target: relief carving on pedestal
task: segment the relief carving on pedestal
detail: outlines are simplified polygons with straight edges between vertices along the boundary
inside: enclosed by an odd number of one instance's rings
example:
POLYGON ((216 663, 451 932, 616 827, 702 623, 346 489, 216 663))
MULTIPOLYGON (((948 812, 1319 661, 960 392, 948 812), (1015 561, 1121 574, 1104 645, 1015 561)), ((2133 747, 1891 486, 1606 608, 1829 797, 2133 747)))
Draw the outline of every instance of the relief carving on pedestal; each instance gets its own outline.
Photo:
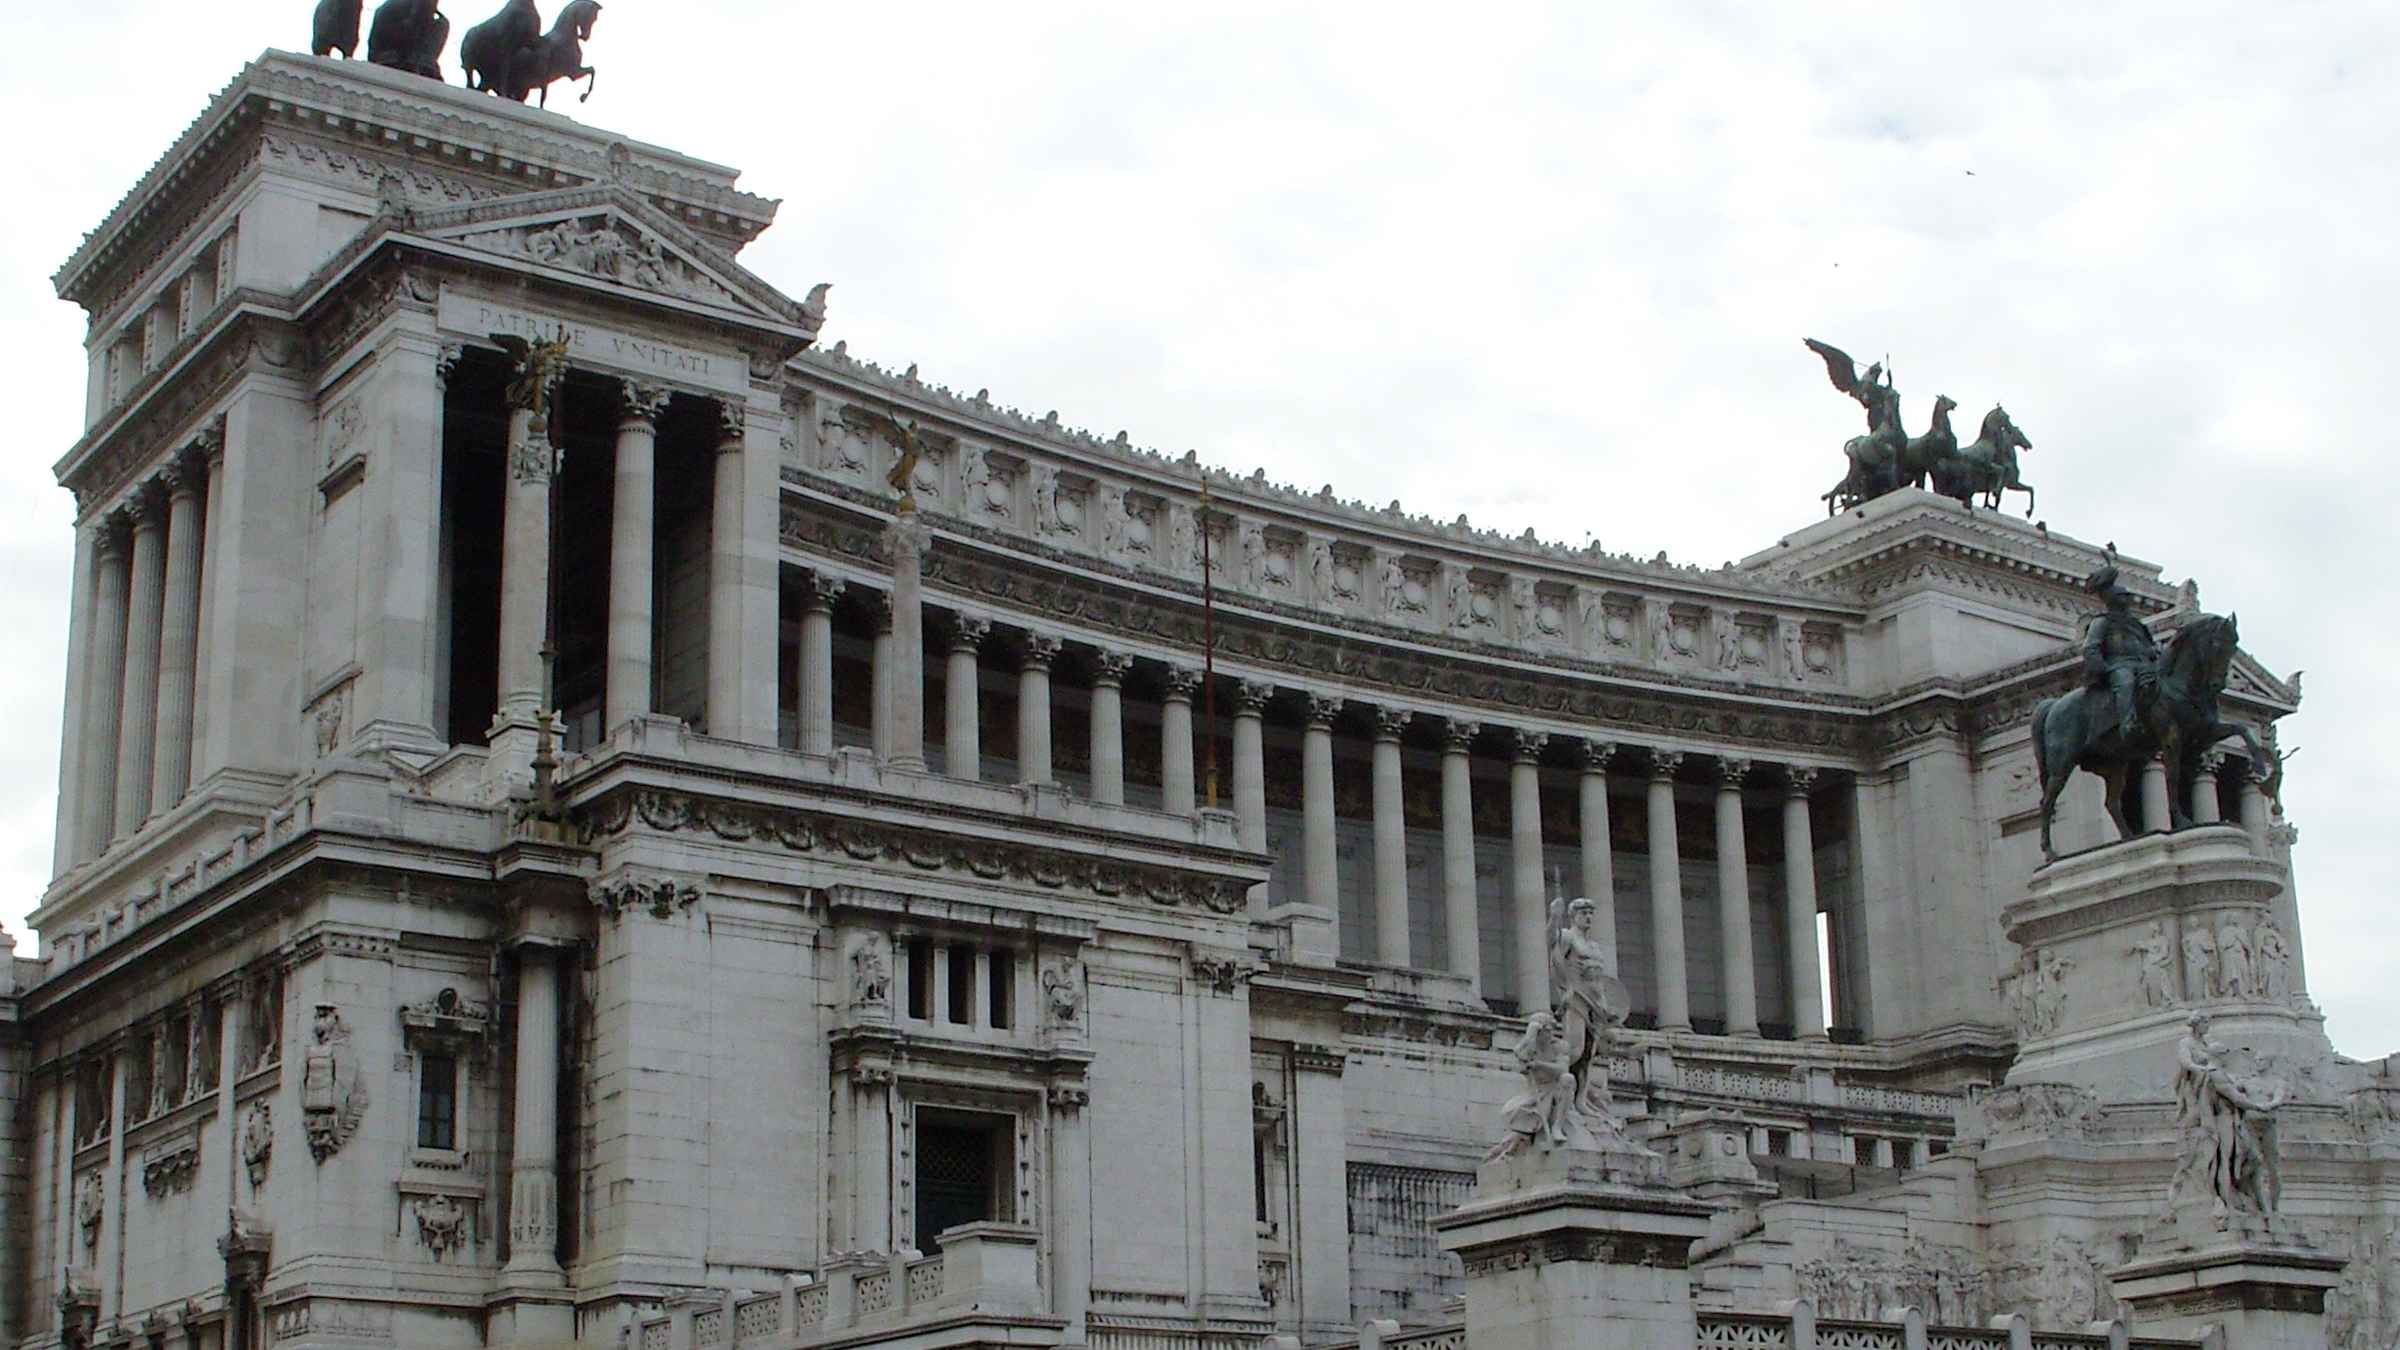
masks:
POLYGON ((2182 939, 2184 962, 2184 986, 2187 999, 2196 1002, 2216 996, 2217 980, 2215 941, 2202 921, 2195 919, 2185 928, 2182 939))
POLYGON ((2218 962, 2215 992, 2218 997, 2239 999, 2254 997, 2257 991, 2255 987, 2251 941, 2233 916, 2228 915, 2219 922, 2216 933, 2218 962))
POLYGON ((2014 1013, 2022 1035, 2030 1038, 2054 1034, 2062 1020, 2067 993, 2066 976, 2078 963, 2057 954, 2028 949, 2023 953, 2017 967, 1998 981, 2002 996, 2014 1013))
POLYGON ((1992 1253, 1987 1307, 1993 1314, 2022 1313, 2039 1330, 2082 1331, 2089 1323, 2122 1317, 2123 1309, 2113 1295, 2107 1265, 2092 1246, 2071 1238, 2055 1236, 2026 1247, 2003 1247, 1992 1253))
POLYGON ((302 1084, 304 1130, 314 1159, 321 1165, 351 1138, 369 1102, 369 1094, 351 1043, 351 1032, 333 1004, 319 1004, 316 1008, 311 1030, 311 1042, 305 1053, 302 1084))
POLYGON ((2126 954, 2135 958, 2142 992, 2147 1005, 2156 1009, 2176 1005, 2174 944, 2168 938, 2164 920, 2152 922, 2143 941, 2128 950, 2126 954))
POLYGON ((468 1209, 456 1199, 448 1195, 420 1196, 411 1203, 411 1210, 421 1243, 438 1259, 447 1253, 461 1249, 466 1243, 468 1209))
POLYGON ((1819 1318, 1881 1321, 1888 1310, 1905 1306, 1921 1309, 1928 1321, 1950 1326, 1976 1325, 1984 1321, 1987 1280, 1972 1252, 1931 1243, 1912 1242, 1907 1255, 1884 1252, 1836 1239, 1825 1254, 1795 1263, 1794 1272, 1800 1293, 1814 1303, 1819 1318))
POLYGON ((245 1111, 239 1133, 239 1147, 246 1172, 253 1190, 263 1186, 270 1167, 273 1144, 273 1128, 271 1102, 261 1099, 252 1103, 245 1111))
POLYGON ((2290 967, 2291 953, 2288 941, 2279 923, 2270 916, 2259 924, 2255 941, 2256 973, 2260 998, 2279 1003, 2290 1001, 2292 994, 2290 983, 2290 967))

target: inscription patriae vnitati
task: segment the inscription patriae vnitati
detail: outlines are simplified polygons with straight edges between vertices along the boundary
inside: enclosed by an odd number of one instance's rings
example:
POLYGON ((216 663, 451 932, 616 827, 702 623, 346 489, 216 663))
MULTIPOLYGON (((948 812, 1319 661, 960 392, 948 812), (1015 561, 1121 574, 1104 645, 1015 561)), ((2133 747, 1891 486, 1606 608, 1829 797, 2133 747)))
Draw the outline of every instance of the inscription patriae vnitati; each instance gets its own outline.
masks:
POLYGON ((481 338, 493 333, 507 333, 539 341, 562 335, 571 343, 571 361, 617 370, 664 377, 690 386, 737 395, 748 393, 748 363, 740 352, 708 350, 505 303, 475 293, 444 286, 437 306, 437 326, 446 331, 481 338))

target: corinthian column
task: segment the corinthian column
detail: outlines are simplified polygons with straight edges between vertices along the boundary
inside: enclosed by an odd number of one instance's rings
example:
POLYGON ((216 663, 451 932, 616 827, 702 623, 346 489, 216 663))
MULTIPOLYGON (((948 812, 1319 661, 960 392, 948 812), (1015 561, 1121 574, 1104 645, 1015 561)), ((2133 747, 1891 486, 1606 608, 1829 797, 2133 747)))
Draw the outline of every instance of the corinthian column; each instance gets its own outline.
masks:
POLYGON ((890 703, 891 747, 889 762, 896 767, 922 772, 926 768, 923 731, 923 698, 922 559, 931 542, 931 531, 911 509, 895 516, 887 531, 893 560, 891 680, 887 695, 890 703))
POLYGON ((980 779, 979 648, 990 632, 989 619, 960 611, 954 618, 946 661, 944 746, 946 773, 951 776, 971 780, 980 779))
POLYGON ((821 572, 811 572, 802 582, 802 607, 798 645, 798 749, 813 755, 831 755, 833 747, 833 704, 832 607, 846 588, 844 579, 821 572))
POLYGON ((1471 782, 1470 749, 1481 728, 1479 723, 1452 718, 1445 724, 1441 785, 1445 927, 1451 970, 1472 982, 1478 994, 1482 993, 1471 782))
POLYGON ((622 405, 615 447, 609 586, 604 731, 652 711, 652 684, 655 475, 655 426, 669 399, 669 390, 628 380, 620 382, 622 405))
POLYGON ((510 725, 533 726, 542 708, 541 648, 545 635, 551 539, 550 484, 558 463, 548 438, 548 409, 557 374, 552 373, 551 384, 535 388, 523 363, 518 363, 508 424, 507 476, 503 509, 502 569, 497 661, 499 693, 495 729, 510 725))
POLYGON ((519 947, 513 1147, 511 1159, 510 1254, 503 1277, 553 1284, 562 1276, 556 1253, 558 1235, 557 1146, 557 1099, 559 1075, 559 1026, 555 956, 549 947, 528 945, 519 947))
POLYGON ((1651 921, 1656 969, 1659 1028, 1687 1032, 1691 1027, 1685 955, 1683 908, 1673 780, 1684 754, 1678 751, 1654 751, 1647 799, 1651 921))
POLYGON ((1096 652, 1089 727, 1089 754, 1092 799, 1101 804, 1122 805, 1125 791, 1122 719, 1122 683, 1133 659, 1124 653, 1103 650, 1096 652))
POLYGON ((1338 953, 1339 905, 1331 724, 1343 705, 1341 698, 1311 693, 1305 697, 1303 745, 1303 851, 1306 904, 1325 908, 1334 918, 1338 953))
POLYGON ((1611 834, 1606 768, 1616 749, 1615 742, 1586 741, 1583 746, 1584 760, 1579 787, 1582 895, 1594 903, 1594 924, 1614 961, 1617 954, 1611 834))
POLYGON ((1818 771, 1796 766, 1787 769, 1787 787, 1782 816, 1785 877, 1788 977, 1792 1000, 1791 1021, 1796 1038, 1821 1040, 1827 1035, 1822 1003, 1813 838, 1808 796, 1818 771))
POLYGON ((1376 729, 1372 752, 1372 790, 1374 845, 1374 887, 1378 960, 1388 965, 1411 965, 1407 865, 1400 736, 1411 715, 1409 710, 1384 707, 1375 710, 1376 729))
POLYGON ((120 730, 121 695, 126 651, 127 542, 129 521, 122 510, 108 514, 94 530, 95 588, 87 667, 88 681, 81 751, 84 756, 80 777, 79 860, 87 860, 104 852, 113 838, 116 818, 114 789, 120 730))
POLYGON ((744 460, 747 425, 746 409, 739 403, 720 400, 718 438, 713 457, 709 572, 707 716, 709 735, 736 740, 742 735, 741 605, 745 479, 744 460))
POLYGON ((157 707, 157 747, 154 758, 151 798, 154 811, 163 812, 179 803, 188 785, 191 756, 197 645, 199 632, 198 586, 202 549, 202 515, 198 505, 202 467, 195 457, 182 457, 163 468, 160 476, 169 496, 157 707))
POLYGON ((116 771, 116 828, 120 837, 137 832, 150 814, 161 640, 160 621, 163 601, 164 515, 154 487, 144 486, 135 497, 137 513, 133 527, 125 658, 121 695, 122 717, 116 771))
POLYGON ((1189 816, 1196 810, 1192 702, 1201 672, 1184 666, 1170 666, 1165 670, 1161 714, 1161 752, 1162 806, 1167 813, 1189 816))
POLYGON ((1552 1006, 1548 981, 1547 903, 1542 874, 1543 843, 1540 813, 1538 758, 1547 740, 1546 733, 1519 729, 1514 732, 1514 752, 1510 773, 1511 805, 1511 889, 1516 951, 1516 972, 1520 1013, 1528 1014, 1552 1006))
POLYGON ((1723 758, 1719 759, 1715 822, 1718 869, 1721 977, 1725 992, 1725 1033, 1731 1035, 1757 1036, 1759 1028, 1741 787, 1750 765, 1746 759, 1723 758))
POLYGON ((1024 639, 1020 664, 1018 723, 1018 757, 1020 782, 1035 784, 1053 783, 1050 671, 1061 646, 1060 637, 1029 633, 1024 639))
POLYGON ((892 754, 892 690, 894 674, 893 612, 891 592, 868 592, 864 597, 871 633, 869 668, 869 713, 870 749, 877 760, 888 760, 892 754))

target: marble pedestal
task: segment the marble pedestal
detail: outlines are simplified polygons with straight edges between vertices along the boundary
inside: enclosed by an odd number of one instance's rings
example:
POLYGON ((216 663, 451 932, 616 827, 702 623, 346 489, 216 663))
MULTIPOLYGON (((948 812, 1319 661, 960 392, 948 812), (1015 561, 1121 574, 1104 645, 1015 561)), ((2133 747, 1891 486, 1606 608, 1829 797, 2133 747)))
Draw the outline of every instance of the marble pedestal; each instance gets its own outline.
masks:
POLYGON ((1461 1256, 1466 1271, 1467 1337, 1476 1350, 1689 1350, 1699 1339, 1688 1264, 1692 1243, 1707 1233, 1714 1206, 1663 1186, 1661 1159, 1643 1152, 1575 1148, 1513 1155, 1482 1166, 1474 1200, 1434 1222, 1443 1248, 1461 1256))
POLYGON ((2220 1344, 2245 1350, 2328 1350, 2324 1313, 2325 1294, 2339 1283, 2343 1262, 2320 1251, 2276 1242, 2255 1242, 2229 1236, 2212 1245, 2193 1248, 2179 1244, 2126 1265, 2111 1274, 2113 1291, 2130 1306, 2137 1329, 2144 1335, 2197 1338, 2207 1335, 2212 1325, 2223 1330, 2220 1344))
POLYGON ((2019 1014, 2022 1042, 2007 1083, 2064 1083, 2091 1090, 2108 1102, 2170 1099, 2177 1047, 2192 1011, 2207 1011, 2219 1038, 2277 1059, 2323 1062, 2331 1057, 2319 1015, 2297 994, 2292 966, 2260 955, 2285 870, 2238 827, 2218 825, 2143 836, 2061 858, 2035 872, 2025 897, 2002 912, 2006 933, 2024 955, 2004 987, 2019 1014), (2219 950, 2227 937, 2248 954, 2228 961, 2219 950))

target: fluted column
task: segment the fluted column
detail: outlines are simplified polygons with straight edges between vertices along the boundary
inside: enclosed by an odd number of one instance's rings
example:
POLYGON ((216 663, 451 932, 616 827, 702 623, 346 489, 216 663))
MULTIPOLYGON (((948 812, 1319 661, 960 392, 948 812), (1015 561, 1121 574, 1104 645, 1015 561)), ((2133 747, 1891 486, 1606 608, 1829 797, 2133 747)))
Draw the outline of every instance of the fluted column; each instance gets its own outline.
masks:
POLYGON ((562 1272, 556 1256, 558 1234, 557 1103, 559 1072, 559 1019, 555 952, 544 946, 528 945, 519 947, 514 1114, 511 1163, 510 1256, 503 1276, 513 1279, 531 1276, 544 1283, 554 1282, 562 1272))
POLYGON ((1658 1005, 1658 1024, 1661 1029, 1687 1031, 1691 1029, 1685 950, 1683 904, 1675 811, 1674 777, 1684 755, 1678 751, 1653 751, 1647 799, 1651 919, 1658 1005))
POLYGON ((128 587, 125 661, 121 689, 121 727, 117 750, 115 826, 119 838, 137 832, 150 813, 154 758, 164 576, 164 514, 154 488, 144 487, 136 494, 137 511, 132 534, 132 560, 128 587))
MULTIPOLYGON (((1263 717, 1265 705, 1274 692, 1273 684, 1243 679, 1235 688, 1235 708, 1232 730, 1232 783, 1238 840, 1244 848, 1263 851, 1266 847, 1263 747, 1263 717)), ((1263 883, 1251 890, 1252 917, 1260 917, 1268 886, 1263 883)))
POLYGON ((979 648, 990 632, 990 619, 962 612, 954 616, 946 665, 944 746, 947 775, 972 780, 980 778, 979 648))
POLYGON ((1374 887, 1378 960, 1393 966, 1411 965, 1407 864, 1400 736, 1411 715, 1409 710, 1384 707, 1375 711, 1376 730, 1372 753, 1372 789, 1374 845, 1374 887))
POLYGON ((1025 637, 1021 653, 1018 712, 1018 758, 1020 782, 1033 784, 1053 783, 1050 671, 1062 642, 1057 636, 1029 633, 1025 637))
POLYGON ((170 462, 159 475, 169 494, 154 763, 151 796, 153 811, 163 812, 180 802, 188 786, 191 757, 198 626, 198 584, 202 552, 201 465, 194 456, 170 462))
POLYGON ((669 397, 669 390, 628 380, 620 383, 622 403, 616 434, 610 554, 604 730, 652 712, 655 472, 655 427, 669 397))
POLYGON ((1303 744, 1303 848, 1305 903, 1325 909, 1334 917, 1338 952, 1339 898, 1332 754, 1332 722, 1343 706, 1341 698, 1311 693, 1305 696, 1303 744))
MULTIPOLYGON (((739 404, 720 400, 718 436, 712 461, 712 499, 709 568, 708 672, 706 709, 709 735, 732 740, 741 736, 741 621, 745 469, 746 408, 739 404)), ((912 571, 918 559, 910 559, 912 571)))
POLYGON ((894 647, 892 636, 893 615, 890 591, 866 594, 865 607, 871 632, 869 664, 869 724, 871 753, 879 760, 890 759, 893 741, 891 690, 893 679, 894 647))
POLYGON ((1583 745, 1584 761, 1580 776, 1579 817, 1582 895, 1594 903, 1594 925, 1614 961, 1617 955, 1611 829, 1606 770, 1618 747, 1611 741, 1586 741, 1583 745))
POLYGON ((923 695, 922 559, 931 542, 930 530, 912 510, 896 516, 887 530, 893 562, 890 680, 887 691, 890 708, 890 763, 897 768, 924 771, 923 695))
POLYGON ((1101 804, 1120 805, 1125 801, 1124 750, 1122 723, 1122 683, 1132 664, 1129 654, 1104 650, 1096 653, 1089 719, 1091 799, 1101 804))
POLYGON ((2143 765, 2139 781, 2141 818, 2140 827, 2145 832, 2165 832, 2171 828, 2170 791, 2163 758, 2154 756, 2143 765))
POLYGON ((187 777, 195 783, 205 780, 210 769, 203 752, 208 743, 207 711, 212 679, 226 679, 227 674, 213 674, 212 614, 216 605, 214 576, 220 571, 216 560, 222 551, 225 487, 223 418, 218 418, 195 443, 195 456, 203 466, 205 493, 201 510, 203 542, 195 608, 196 645, 190 768, 187 777))
POLYGON ((79 777, 79 860, 87 860, 104 852, 115 834, 115 784, 125 652, 129 530, 123 511, 106 516, 93 532, 95 579, 90 633, 81 752, 84 758, 79 777))
POLYGON ((1451 971, 1469 979, 1481 994, 1481 977, 1470 757, 1471 746, 1481 730, 1478 723, 1452 718, 1445 724, 1441 784, 1445 926, 1451 971))
POLYGON ((1790 1018, 1796 1038, 1823 1039, 1826 1035, 1820 975, 1817 898, 1809 794, 1818 772, 1814 769, 1795 766, 1788 769, 1782 819, 1785 878, 1788 978, 1792 1003, 1790 1018))
MULTIPOLYGON (((507 435, 507 470, 503 508, 500 610, 497 639, 498 696, 494 730, 511 725, 534 726, 543 702, 541 647, 545 638, 551 543, 550 486, 558 458, 549 441, 548 406, 552 387, 523 388, 513 385, 507 435)), ((528 371, 521 362, 517 368, 519 385, 528 381, 528 371)))
POLYGON ((1741 787, 1750 767, 1748 760, 1722 757, 1718 762, 1715 827, 1718 874, 1721 980, 1725 990, 1725 1034, 1754 1036, 1759 1033, 1755 972, 1741 787))
POLYGON ((1201 672, 1184 666, 1170 666, 1165 670, 1161 711, 1161 766, 1162 808, 1171 814, 1190 815, 1196 810, 1192 703, 1201 672))
POLYGON ((2195 824, 2209 824, 2222 823, 2222 814, 2218 790, 2220 769, 2229 759, 2222 751, 2209 751, 2201 757, 2198 771, 2193 777, 2189 812, 2195 824))
POLYGON ((1511 807, 1511 889, 1519 1010, 1523 1015, 1552 1006, 1548 978, 1547 903, 1542 874, 1542 843, 1538 759, 1547 739, 1546 733, 1517 729, 1513 734, 1514 753, 1510 773, 1511 807))
POLYGON ((811 572, 802 581, 802 605, 798 643, 798 749, 813 755, 831 755, 833 748, 833 702, 832 607, 846 588, 844 579, 821 572, 811 572))

